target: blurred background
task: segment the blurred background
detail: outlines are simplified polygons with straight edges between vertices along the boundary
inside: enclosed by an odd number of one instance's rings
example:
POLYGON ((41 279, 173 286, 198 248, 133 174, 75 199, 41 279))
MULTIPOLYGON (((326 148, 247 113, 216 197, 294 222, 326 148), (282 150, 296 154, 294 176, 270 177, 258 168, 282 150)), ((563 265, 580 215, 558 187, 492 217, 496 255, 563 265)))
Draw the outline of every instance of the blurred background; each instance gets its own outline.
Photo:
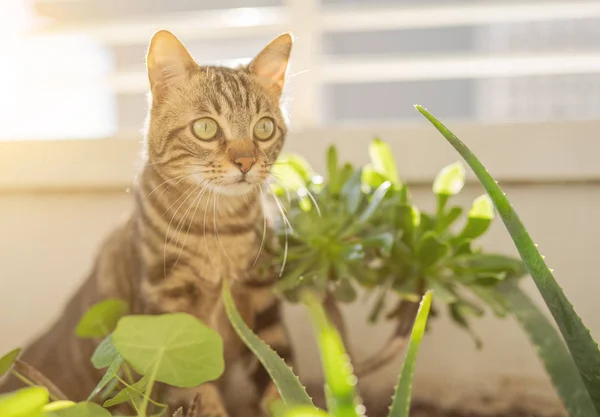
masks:
MULTIPOLYGON (((412 107, 420 103, 449 125, 476 151, 510 196, 572 301, 596 337, 600 337, 600 310, 594 298, 600 291, 598 272, 591 270, 600 248, 600 134, 600 0, 362 0, 0 0, 0 322, 0 352, 26 342, 55 318, 67 298, 85 277, 101 240, 131 208, 129 190, 134 176, 147 106, 146 47, 153 32, 164 27, 179 36, 200 64, 235 65, 248 62, 268 41, 281 32, 293 30, 295 41, 283 105, 292 127, 286 150, 302 153, 318 170, 323 167, 324 149, 336 142, 344 157, 356 163, 366 162, 367 143, 376 135, 392 144, 402 177, 411 185, 417 204, 432 208, 431 182, 439 169, 459 158, 412 107)), ((531 347, 513 320, 501 321, 490 316, 474 325, 484 342, 484 349, 477 352, 467 334, 457 331, 444 316, 436 320, 421 353, 415 394, 458 407, 505 407, 518 402, 553 408, 558 402, 531 347)), ((288 308, 294 338, 302 347, 300 371, 307 380, 319 376, 318 358, 303 311, 288 308)), ((388 327, 368 327, 359 302, 345 312, 351 316, 359 355, 373 351, 371 340, 387 336, 388 327)), ((512 243, 498 220, 483 242, 487 250, 515 254, 512 243)), ((391 366, 368 382, 368 390, 385 390, 392 384, 400 367, 391 366)), ((482 190, 472 177, 461 198, 466 206, 482 190)))

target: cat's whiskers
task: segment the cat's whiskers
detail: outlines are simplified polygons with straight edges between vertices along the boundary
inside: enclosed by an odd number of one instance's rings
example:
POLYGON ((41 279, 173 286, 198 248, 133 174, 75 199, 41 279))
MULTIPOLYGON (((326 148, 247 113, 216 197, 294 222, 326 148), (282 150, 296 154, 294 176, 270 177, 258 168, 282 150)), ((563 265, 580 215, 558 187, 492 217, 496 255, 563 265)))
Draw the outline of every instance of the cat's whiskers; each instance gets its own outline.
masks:
POLYGON ((167 279, 166 263, 167 245, 174 242, 174 237, 170 241, 168 240, 169 236, 169 232, 171 225, 179 210, 183 205, 194 193, 202 184, 198 184, 192 192, 187 193, 187 196, 180 204, 173 214, 167 228, 165 235, 165 239, 163 253, 163 260, 164 278, 167 279))
MULTIPOLYGON (((149 192, 148 196, 152 195, 157 189, 166 184, 177 180, 177 182, 173 185, 176 185, 183 181, 186 178, 193 175, 200 174, 202 173, 200 172, 194 172, 190 173, 175 177, 162 182, 161 184, 157 185, 154 189, 149 192)), ((163 191, 163 195, 165 191, 171 186, 169 183, 169 186, 163 191)))
POLYGON ((206 192, 209 188, 210 182, 209 180, 204 186, 204 187, 194 200, 191 205, 195 205, 194 211, 188 223, 188 227, 182 244, 176 261, 173 267, 174 268, 177 264, 180 258, 186 243, 192 223, 193 223, 199 206, 202 200, 202 197, 206 192))
POLYGON ((289 234, 288 227, 293 233, 293 228, 290 223, 285 213, 285 209, 277 196, 273 192, 269 187, 268 190, 271 195, 272 196, 287 227, 285 227, 285 236, 284 255, 282 265, 279 274, 280 278, 282 275, 287 261, 288 247, 288 238, 289 234))
MULTIPOLYGON (((252 265, 254 267, 256 264, 263 250, 266 236, 267 222, 266 214, 264 210, 263 211, 263 232, 260 245, 259 250, 255 259, 252 265)), ((257 184, 261 192, 261 194, 264 193, 261 184, 257 184)))
MULTIPOLYGON (((299 180, 294 178, 286 177, 272 172, 271 174, 274 178, 294 183, 294 185, 299 185, 306 191, 307 195, 314 205, 316 209, 319 216, 321 216, 321 211, 317 201, 314 195, 308 188, 304 183, 299 182, 299 180)), ((290 201, 289 191, 286 187, 285 190, 288 197, 288 201, 290 201)))

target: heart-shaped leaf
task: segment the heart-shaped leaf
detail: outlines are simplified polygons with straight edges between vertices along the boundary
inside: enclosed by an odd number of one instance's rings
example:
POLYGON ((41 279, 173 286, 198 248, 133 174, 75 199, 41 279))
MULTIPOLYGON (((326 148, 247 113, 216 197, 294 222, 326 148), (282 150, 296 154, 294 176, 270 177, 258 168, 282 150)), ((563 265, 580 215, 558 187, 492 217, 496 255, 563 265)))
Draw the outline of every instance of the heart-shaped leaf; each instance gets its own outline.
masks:
POLYGON ((183 313, 168 314, 147 316, 142 315, 126 316, 120 320, 112 336, 112 340, 116 349, 131 366, 139 373, 143 375, 148 375, 157 380, 178 387, 195 387, 204 382, 217 379, 224 372, 223 342, 219 334, 189 314, 183 313))

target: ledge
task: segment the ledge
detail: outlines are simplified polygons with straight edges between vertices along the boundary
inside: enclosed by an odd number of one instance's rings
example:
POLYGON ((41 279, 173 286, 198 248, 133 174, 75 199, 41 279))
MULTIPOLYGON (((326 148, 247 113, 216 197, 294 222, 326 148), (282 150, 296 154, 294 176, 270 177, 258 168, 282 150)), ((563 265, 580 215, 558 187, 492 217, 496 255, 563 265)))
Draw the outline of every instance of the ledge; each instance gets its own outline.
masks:
MULTIPOLYGON (((600 121, 492 124, 472 123, 447 123, 453 130, 479 157, 493 175, 501 182, 532 183, 600 182, 600 141, 598 136, 600 121)), ((0 193, 25 192, 80 192, 123 191, 131 185, 139 164, 140 136, 130 136, 121 138, 85 140, 35 141, 0 142, 0 193)), ((302 153, 318 172, 325 172, 324 153, 330 144, 336 144, 342 158, 356 164, 368 162, 368 143, 376 136, 388 141, 394 153, 401 177, 409 183, 429 183, 443 166, 461 158, 433 127, 423 122, 410 125, 343 126, 290 132, 285 151, 302 153)), ((469 181, 475 178, 469 173, 469 181)))

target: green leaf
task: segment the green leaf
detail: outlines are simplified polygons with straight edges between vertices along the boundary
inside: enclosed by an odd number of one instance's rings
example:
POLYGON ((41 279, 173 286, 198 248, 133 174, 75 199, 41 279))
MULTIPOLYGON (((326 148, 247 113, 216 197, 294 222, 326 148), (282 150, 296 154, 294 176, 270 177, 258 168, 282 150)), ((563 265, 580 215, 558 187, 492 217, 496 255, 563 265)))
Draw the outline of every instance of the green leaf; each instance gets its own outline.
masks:
POLYGON ((394 241, 394 237, 390 232, 385 232, 379 234, 368 236, 363 239, 362 242, 363 247, 368 248, 375 248, 379 249, 384 256, 389 256, 391 252, 394 241))
POLYGON ((357 220, 355 224, 362 224, 366 223, 369 219, 375 212, 383 200, 391 184, 388 180, 381 185, 374 191, 368 204, 364 211, 360 215, 357 220))
POLYGON ((45 388, 39 387, 29 387, 27 388, 21 389, 8 394, 0 395, 0 416, 5 417, 42 417, 42 408, 49 402, 49 393, 45 388))
POLYGON ((352 175, 349 180, 345 182, 342 188, 342 193, 345 197, 348 212, 352 214, 356 212, 359 208, 362 197, 361 183, 362 171, 357 169, 352 175))
POLYGON ((328 147, 327 156, 327 161, 328 183, 328 188, 331 194, 336 195, 338 194, 341 186, 340 181, 338 177, 338 160, 337 149, 332 145, 328 147))
POLYGON ((509 311, 508 306, 505 299, 500 295, 495 287, 483 286, 472 285, 468 288, 491 308, 495 315, 501 318, 506 317, 509 311))
POLYGON ((49 412, 45 413, 45 417, 111 417, 110 413, 99 405, 94 403, 86 402, 81 402, 70 407, 64 408, 49 412))
POLYGON ((389 417, 409 417, 409 412, 412 388, 412 382, 418 351, 425 329, 431 305, 432 297, 431 291, 427 291, 421 301, 413 327, 406 355, 395 391, 392 404, 389 413, 389 417))
POLYGON ((388 144, 379 139, 374 139, 369 146, 369 153, 374 170, 385 176, 392 184, 396 185, 400 183, 394 159, 388 144))
POLYGON ((275 163, 272 167, 271 172, 273 176, 277 180, 277 184, 287 190, 297 191, 298 189, 306 187, 307 182, 310 180, 310 177, 304 178, 310 174, 305 172, 301 162, 294 160, 292 156, 288 158, 283 158, 275 163))
POLYGON ((128 313, 128 304, 122 300, 116 299, 107 299, 92 306, 83 316, 80 320, 76 328, 75 332, 78 337, 85 338, 94 338, 106 336, 112 332, 120 318, 128 313))
POLYGON ((13 364, 21 352, 21 348, 16 348, 6 354, 0 358, 0 378, 2 378, 11 368, 13 364))
POLYGON ((459 236, 461 238, 475 239, 485 233, 488 229, 494 217, 494 213, 493 204, 490 198, 486 195, 483 195, 474 200, 473 204, 468 214, 467 222, 464 227, 459 236))
POLYGON ((291 155, 286 155, 280 158, 281 161, 293 168, 296 172, 303 180, 305 184, 310 182, 314 174, 313 170, 311 166, 305 158, 301 155, 297 154, 291 155))
POLYGON ((462 268, 475 272, 505 272, 511 277, 516 278, 525 275, 527 271, 523 263, 520 259, 505 256, 500 254, 484 253, 477 253, 475 254, 467 254, 458 256, 453 259, 454 264, 462 268))
POLYGON ((427 285, 428 289, 433 290, 433 298, 442 302, 450 304, 457 302, 457 297, 452 288, 450 284, 440 281, 434 278, 426 280, 427 285))
POLYGON ((126 402, 131 401, 135 403, 139 402, 144 396, 149 382, 149 377, 145 376, 133 384, 125 387, 112 398, 104 402, 103 407, 112 407, 126 402))
POLYGON ((448 255, 450 251, 450 246, 439 239, 435 232, 429 231, 424 234, 418 243, 416 255, 422 268, 426 268, 437 263, 448 255))
POLYGON ((119 355, 110 365, 106 372, 100 381, 89 396, 87 401, 91 401, 108 383, 116 377, 120 369, 120 367, 124 359, 119 355))
POLYGON ((112 336, 114 346, 127 362, 139 373, 143 375, 150 375, 152 379, 178 387, 195 387, 205 382, 217 379, 224 372, 223 343, 219 333, 205 325, 192 315, 185 313, 173 313, 158 315, 137 315, 124 317, 119 322, 112 336))
POLYGON ((507 281, 499 286, 500 293, 504 295, 510 305, 510 309, 515 316, 535 347, 551 379, 571 417, 587 417, 596 415, 593 404, 575 364, 561 337, 554 327, 536 305, 519 287, 515 281, 507 281))
POLYGON ((228 283, 224 281, 222 291, 222 296, 225 309, 228 317, 232 326, 240 338, 259 360, 269 374, 280 394, 282 399, 286 405, 304 405, 314 407, 312 401, 296 376, 282 358, 277 355, 270 347, 254 334, 244 321, 236 307, 230 291, 228 283))
POLYGON ((42 411, 46 412, 50 412, 60 410, 71 407, 75 406, 76 404, 75 402, 67 400, 58 400, 60 401, 56 401, 46 404, 43 408, 42 406, 42 411))
POLYGON ((600 375, 598 371, 600 367, 600 352, 597 344, 557 282, 510 202, 496 182, 487 171, 483 165, 469 149, 451 132, 440 122, 419 105, 417 108, 440 132, 461 155, 473 170, 491 198, 516 246, 529 272, 555 320, 577 366, 597 412, 600 416, 600 375))
POLYGON ((284 410, 281 417, 333 417, 325 411, 311 407, 301 406, 299 407, 290 407, 284 410))
POLYGON ((370 165, 365 165, 362 170, 362 182, 370 188, 375 189, 379 187, 383 183, 387 180, 385 176, 378 172, 374 170, 374 168, 370 165))
POLYGON ((339 334, 328 318, 321 304, 313 297, 307 294, 305 301, 310 311, 313 325, 316 331, 326 383, 326 391, 329 392, 328 399, 328 410, 335 417, 358 417, 357 407, 359 400, 356 391, 356 384, 357 380, 352 371, 352 367, 339 334))
POLYGON ((450 209, 448 213, 443 215, 437 219, 436 224, 435 230, 439 233, 446 231, 462 214, 464 210, 460 207, 456 206, 450 209))
POLYGON ((98 345, 92 355, 91 360, 92 363, 96 369, 102 369, 107 367, 111 365, 116 360, 120 357, 119 353, 116 349, 113 343, 111 334, 109 335, 98 345))
POLYGON ((471 328, 467 319, 467 316, 483 317, 484 312, 483 310, 469 303, 462 301, 458 301, 449 305, 450 315, 454 322, 467 331, 475 343, 477 349, 481 349, 482 345, 481 339, 477 336, 471 328))
POLYGON ((433 192, 437 195, 441 195, 452 196, 458 194, 462 189, 464 187, 466 174, 464 166, 459 161, 446 166, 437 175, 433 184, 433 192))

